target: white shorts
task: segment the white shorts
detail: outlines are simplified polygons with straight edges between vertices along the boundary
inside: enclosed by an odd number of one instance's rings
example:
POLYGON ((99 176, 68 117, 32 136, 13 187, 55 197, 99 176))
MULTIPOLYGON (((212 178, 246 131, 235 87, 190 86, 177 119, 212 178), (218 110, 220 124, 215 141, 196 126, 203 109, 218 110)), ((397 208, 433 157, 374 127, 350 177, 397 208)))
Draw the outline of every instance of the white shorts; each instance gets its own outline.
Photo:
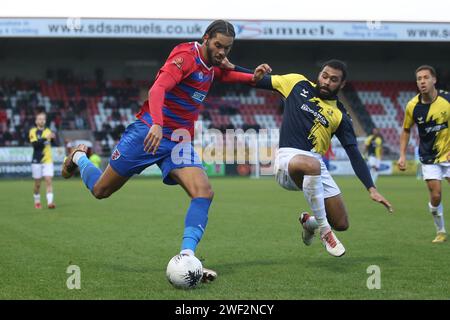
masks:
POLYGON ((380 159, 376 158, 378 157, 373 156, 369 156, 368 160, 368 164, 369 168, 375 167, 378 170, 380 167, 380 159))
POLYGON ((54 175, 54 168, 53 163, 39 164, 34 164, 34 163, 31 165, 32 169, 32 178, 35 179, 40 179, 43 177, 53 177, 54 175))
POLYGON ((294 156, 299 155, 303 155, 313 157, 320 161, 321 167, 321 174, 322 182, 324 189, 324 198, 329 198, 337 195, 341 193, 339 188, 328 171, 324 163, 320 154, 293 148, 280 148, 276 154, 274 166, 274 172, 277 182, 284 188, 288 190, 299 191, 301 190, 295 183, 290 176, 288 172, 288 166, 290 161, 294 156))
POLYGON ((446 178, 450 178, 450 162, 442 162, 444 163, 434 164, 422 164, 422 170, 423 180, 442 180, 446 178))

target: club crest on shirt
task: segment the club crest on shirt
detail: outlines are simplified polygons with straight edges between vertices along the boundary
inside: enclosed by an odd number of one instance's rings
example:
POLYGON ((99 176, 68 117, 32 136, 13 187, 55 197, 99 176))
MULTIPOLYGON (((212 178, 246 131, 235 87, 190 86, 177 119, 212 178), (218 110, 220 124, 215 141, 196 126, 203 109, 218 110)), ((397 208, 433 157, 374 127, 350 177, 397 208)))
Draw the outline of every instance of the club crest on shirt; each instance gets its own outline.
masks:
POLYGON ((182 69, 182 65, 184 61, 185 60, 181 57, 179 57, 175 58, 172 62, 174 64, 181 70, 182 69))
POLYGON ((113 160, 116 160, 121 156, 120 151, 116 148, 113 152, 111 156, 112 161, 113 160))

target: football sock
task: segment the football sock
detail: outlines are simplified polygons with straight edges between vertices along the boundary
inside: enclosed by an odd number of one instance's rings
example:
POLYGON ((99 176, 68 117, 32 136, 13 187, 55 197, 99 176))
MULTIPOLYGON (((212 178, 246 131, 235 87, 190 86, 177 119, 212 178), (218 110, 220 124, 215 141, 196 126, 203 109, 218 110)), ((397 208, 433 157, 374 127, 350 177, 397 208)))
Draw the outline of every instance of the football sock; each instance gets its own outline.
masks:
POLYGON ((40 194, 33 194, 34 202, 35 204, 40 203, 40 194))
POLYGON ((54 197, 53 193, 48 193, 46 194, 47 200, 47 204, 49 204, 53 203, 53 199, 54 197))
POLYGON ((319 227, 321 234, 331 229, 326 217, 325 205, 324 198, 324 191, 322 181, 320 175, 314 176, 309 175, 305 175, 303 182, 303 192, 306 199, 314 215, 316 221, 319 227))
POLYGON ((432 206, 431 203, 428 203, 430 212, 432 214, 436 228, 437 232, 446 232, 444 222, 443 211, 443 207, 442 202, 436 207, 432 206))
POLYGON ((103 172, 93 164, 87 157, 85 153, 79 152, 74 153, 74 162, 78 165, 80 172, 81 177, 88 189, 92 192, 96 182, 97 182, 103 172))
POLYGON ((186 215, 185 222, 185 226, 181 248, 181 252, 188 250, 195 252, 197 246, 202 237, 206 227, 208 219, 208 213, 212 200, 208 198, 192 198, 191 203, 186 215))

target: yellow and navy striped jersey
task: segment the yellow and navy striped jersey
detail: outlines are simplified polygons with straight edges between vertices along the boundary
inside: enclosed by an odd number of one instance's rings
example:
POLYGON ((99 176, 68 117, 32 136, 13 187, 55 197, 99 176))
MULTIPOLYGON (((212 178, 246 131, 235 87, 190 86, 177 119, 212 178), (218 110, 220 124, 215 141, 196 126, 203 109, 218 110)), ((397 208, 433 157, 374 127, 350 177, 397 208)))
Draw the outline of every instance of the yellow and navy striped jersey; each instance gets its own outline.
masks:
POLYGON ((257 83, 257 87, 276 90, 282 94, 284 98, 284 108, 283 119, 280 131, 280 138, 279 147, 289 147, 318 153, 324 155, 327 151, 330 145, 333 134, 337 136, 343 146, 357 145, 356 138, 350 117, 341 102, 336 99, 330 100, 324 100, 319 98, 316 85, 300 74, 289 74, 285 75, 280 75, 266 76, 264 80, 257 83))
POLYGON ((50 139, 51 131, 49 128, 39 129, 36 127, 30 129, 29 134, 29 140, 33 147, 33 152, 32 163, 52 163, 51 142, 51 137, 50 139))
POLYGON ((378 136, 372 135, 371 135, 366 139, 365 143, 367 150, 369 156, 374 156, 379 159, 381 159, 382 146, 383 142, 382 138, 378 136))
POLYGON ((450 115, 450 93, 438 90, 438 97, 431 103, 426 104, 422 102, 419 94, 409 101, 406 107, 403 128, 409 129, 415 124, 417 124, 420 142, 419 145, 419 159, 422 163, 427 164, 439 163, 447 161, 447 155, 450 151, 450 131, 449 127, 450 115))

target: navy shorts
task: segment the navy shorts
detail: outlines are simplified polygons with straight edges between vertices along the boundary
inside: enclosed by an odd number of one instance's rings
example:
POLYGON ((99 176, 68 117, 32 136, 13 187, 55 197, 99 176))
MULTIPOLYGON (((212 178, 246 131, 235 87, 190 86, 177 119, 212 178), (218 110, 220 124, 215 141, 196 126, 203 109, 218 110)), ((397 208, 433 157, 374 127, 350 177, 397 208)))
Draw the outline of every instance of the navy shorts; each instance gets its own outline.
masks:
POLYGON ((124 177, 131 177, 132 175, 139 174, 146 168, 154 164, 158 165, 162 172, 163 182, 170 185, 174 185, 178 183, 169 176, 170 172, 174 169, 186 167, 198 167, 204 169, 202 163, 191 142, 175 142, 163 137, 159 147, 155 155, 144 151, 144 140, 148 133, 149 127, 140 120, 137 120, 127 127, 118 144, 112 153, 109 163, 112 168, 120 175, 124 177))

